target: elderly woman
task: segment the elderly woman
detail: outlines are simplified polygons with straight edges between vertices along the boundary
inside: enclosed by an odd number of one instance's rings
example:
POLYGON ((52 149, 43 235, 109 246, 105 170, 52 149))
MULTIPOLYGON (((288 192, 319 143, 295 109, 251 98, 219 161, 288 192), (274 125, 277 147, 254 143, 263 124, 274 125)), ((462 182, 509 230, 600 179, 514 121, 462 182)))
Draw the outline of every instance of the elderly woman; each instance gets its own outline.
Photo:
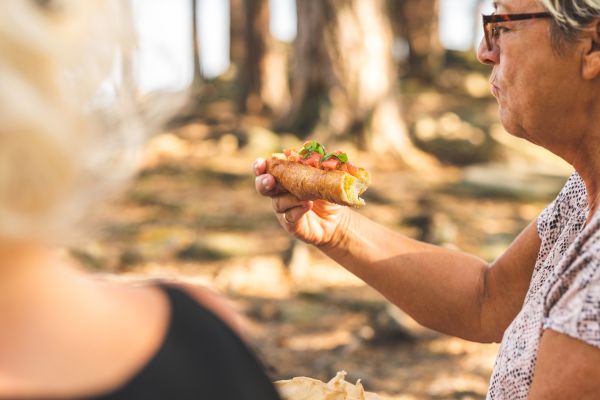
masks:
POLYGON ((445 333, 474 341, 502 343, 491 378, 488 399, 600 399, 600 214, 597 210, 600 191, 600 0, 502 0, 495 3, 496 13, 483 17, 485 37, 478 50, 479 61, 492 66, 491 89, 498 102, 501 121, 508 132, 544 147, 573 165, 575 170, 558 196, 514 241, 504 254, 490 264, 474 256, 433 246, 404 237, 346 208, 321 201, 303 202, 282 191, 271 176, 266 174, 264 159, 255 161, 256 184, 258 192, 270 197, 279 221, 288 232, 313 245, 372 286, 424 325, 445 333))
POLYGON ((0 399, 60 398, 145 399, 279 399, 257 360, 234 332, 234 316, 221 299, 198 286, 167 284, 127 285, 100 281, 87 275, 59 249, 80 240, 92 231, 81 223, 105 197, 123 185, 132 172, 141 149, 143 131, 129 91, 123 90, 127 85, 107 85, 118 55, 131 51, 131 33, 119 0, 1 0, 0 6, 0 399))

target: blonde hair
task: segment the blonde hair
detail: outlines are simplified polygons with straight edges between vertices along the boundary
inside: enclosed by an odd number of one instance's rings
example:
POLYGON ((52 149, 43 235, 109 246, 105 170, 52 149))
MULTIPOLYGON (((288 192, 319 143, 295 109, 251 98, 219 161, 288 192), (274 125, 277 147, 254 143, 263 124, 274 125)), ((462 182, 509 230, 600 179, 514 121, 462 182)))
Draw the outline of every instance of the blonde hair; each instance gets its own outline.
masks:
POLYGON ((125 2, 114 0, 13 0, 0 2, 0 128, 0 238, 71 242, 81 236, 82 231, 77 229, 102 200, 122 186, 132 174, 139 158, 144 130, 136 115, 134 94, 122 75, 114 74, 121 58, 130 54, 133 47, 132 25, 122 7, 125 2), (111 81, 107 79, 111 76, 118 76, 111 81))

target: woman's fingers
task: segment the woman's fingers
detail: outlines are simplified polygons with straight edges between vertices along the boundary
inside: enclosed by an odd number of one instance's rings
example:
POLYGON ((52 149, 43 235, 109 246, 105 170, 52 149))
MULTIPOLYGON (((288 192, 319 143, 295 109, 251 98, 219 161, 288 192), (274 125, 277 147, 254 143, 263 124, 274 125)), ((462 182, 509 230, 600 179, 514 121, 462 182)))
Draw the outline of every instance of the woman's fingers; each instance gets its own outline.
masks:
POLYGON ((257 158, 253 163, 253 171, 256 177, 255 180, 255 187, 257 192, 263 195, 268 196, 273 196, 272 190, 276 187, 276 183, 274 177, 266 173, 266 160, 261 158, 257 158))
POLYGON ((255 187, 258 193, 265 196, 271 196, 275 195, 276 183, 274 177, 268 174, 264 174, 256 177, 255 180, 255 187))
POLYGON ((253 169, 255 176, 263 175, 266 171, 266 160, 262 158, 257 158, 253 163, 253 169))
POLYGON ((310 208, 309 204, 307 202, 303 202, 303 204, 289 209, 279 214, 281 218, 282 222, 288 225, 293 225, 297 223, 304 215, 310 208))
POLYGON ((260 194, 264 196, 271 197, 276 196, 283 193, 288 193, 285 189, 279 185, 273 176, 268 174, 263 174, 255 178, 255 185, 256 191, 260 194))
POLYGON ((278 218, 282 224, 291 226, 297 223, 312 206, 313 201, 301 201, 289 193, 278 184, 273 176, 266 173, 267 165, 266 160, 258 157, 253 163, 252 167, 255 175, 255 187, 257 192, 262 195, 267 196, 272 198, 272 204, 278 218))
POLYGON ((266 173, 266 160, 261 158, 257 158, 254 162, 252 167, 255 175, 255 187, 257 192, 262 195, 270 197, 287 192, 284 188, 280 186, 272 175, 266 173))
POLYGON ((275 212, 279 213, 283 213, 291 209, 299 207, 307 208, 309 201, 302 201, 298 199, 294 196, 288 193, 278 195, 272 197, 272 204, 275 212))

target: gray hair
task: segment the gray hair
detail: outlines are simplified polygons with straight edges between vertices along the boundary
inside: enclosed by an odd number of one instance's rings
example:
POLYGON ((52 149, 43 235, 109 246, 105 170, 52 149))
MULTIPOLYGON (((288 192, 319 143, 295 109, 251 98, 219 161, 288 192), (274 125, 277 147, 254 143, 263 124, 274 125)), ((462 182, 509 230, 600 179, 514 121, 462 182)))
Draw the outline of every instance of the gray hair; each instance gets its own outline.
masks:
POLYGON ((581 31, 595 19, 600 17, 600 0, 539 0, 553 16, 554 22, 552 32, 553 44, 558 45, 567 41, 572 41, 576 39, 581 31))

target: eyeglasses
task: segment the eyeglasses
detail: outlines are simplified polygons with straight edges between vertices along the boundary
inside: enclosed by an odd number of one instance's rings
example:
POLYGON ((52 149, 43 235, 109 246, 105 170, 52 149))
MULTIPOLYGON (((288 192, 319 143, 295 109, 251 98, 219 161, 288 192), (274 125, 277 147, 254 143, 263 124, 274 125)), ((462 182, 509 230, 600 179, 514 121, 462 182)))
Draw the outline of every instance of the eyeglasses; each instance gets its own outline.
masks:
POLYGON ((484 32, 486 44, 489 51, 492 51, 500 35, 500 29, 491 26, 495 23, 514 21, 519 21, 533 19, 551 18, 552 14, 545 12, 541 12, 537 13, 507 14, 502 14, 482 15, 484 32))

